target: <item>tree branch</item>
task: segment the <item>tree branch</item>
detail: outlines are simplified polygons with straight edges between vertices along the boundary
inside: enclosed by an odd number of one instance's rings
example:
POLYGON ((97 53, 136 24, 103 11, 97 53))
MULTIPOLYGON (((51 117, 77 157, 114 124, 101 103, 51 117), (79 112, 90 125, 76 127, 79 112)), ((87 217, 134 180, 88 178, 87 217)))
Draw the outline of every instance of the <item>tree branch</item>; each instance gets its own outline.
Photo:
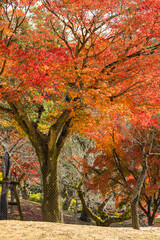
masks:
POLYGON ((62 148, 68 135, 70 131, 70 129, 71 117, 65 124, 63 127, 62 131, 59 137, 56 145, 57 147, 57 155, 59 155, 60 151, 62 148))
POLYGON ((5 113, 13 114, 13 111, 11 109, 4 107, 0 105, 0 111, 7 112, 5 113))
POLYGON ((64 140, 66 133, 67 135, 67 123, 66 123, 68 119, 70 114, 70 110, 64 110, 60 116, 58 118, 54 124, 50 127, 48 135, 49 139, 48 140, 48 150, 52 152, 54 147, 56 151, 58 150, 57 148, 59 144, 59 148, 62 143, 60 145, 60 142, 61 141, 63 137, 64 140), (64 127, 64 131, 63 133, 63 129, 64 127), (61 140, 60 139, 60 135, 61 136, 61 140))
MULTIPOLYGON (((151 46, 144 48, 143 48, 140 50, 132 54, 127 56, 122 59, 121 60, 122 61, 124 62, 132 58, 143 55, 149 55, 154 53, 154 50, 158 49, 160 47, 160 43, 153 46, 151 46), (150 50, 149 52, 147 51, 150 50)), ((101 72, 104 73, 105 71, 106 70, 116 66, 119 62, 120 64, 120 60, 117 60, 118 61, 115 61, 107 65, 103 68, 101 72)))

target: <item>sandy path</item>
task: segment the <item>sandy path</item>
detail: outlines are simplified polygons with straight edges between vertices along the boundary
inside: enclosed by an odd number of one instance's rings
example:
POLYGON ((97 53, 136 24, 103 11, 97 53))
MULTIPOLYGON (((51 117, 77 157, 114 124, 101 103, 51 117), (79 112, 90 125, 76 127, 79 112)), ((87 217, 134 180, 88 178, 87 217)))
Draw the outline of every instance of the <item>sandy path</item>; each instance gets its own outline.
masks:
POLYGON ((160 228, 143 228, 139 231, 131 228, 111 228, 91 226, 81 225, 64 224, 60 224, 41 222, 26 222, 11 220, 6 221, 1 221, 0 230, 0 240, 160 240, 160 228))

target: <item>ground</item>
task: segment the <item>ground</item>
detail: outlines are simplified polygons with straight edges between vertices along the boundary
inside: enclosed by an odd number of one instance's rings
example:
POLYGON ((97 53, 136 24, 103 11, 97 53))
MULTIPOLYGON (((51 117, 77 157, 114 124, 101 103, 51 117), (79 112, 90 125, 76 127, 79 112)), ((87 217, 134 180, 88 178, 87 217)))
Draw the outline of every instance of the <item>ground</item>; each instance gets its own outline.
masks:
POLYGON ((40 205, 26 200, 22 200, 21 205, 24 215, 25 221, 19 221, 18 213, 10 214, 9 218, 13 220, 1 221, 0 230, 0 240, 32 240, 160 240, 160 228, 156 227, 142 227, 141 230, 135 230, 130 227, 115 227, 99 227, 91 225, 80 225, 85 223, 77 219, 76 222, 73 215, 65 213, 64 218, 66 224, 51 223, 45 222, 41 222, 40 211, 40 205), (76 224, 72 224, 75 221, 76 224))
POLYGON ((0 239, 9 240, 49 240, 160 240, 160 228, 143 228, 139 231, 131 228, 125 228, 101 227, 84 225, 64 224, 52 223, 44 222, 26 221, 9 220, 5 221, 1 221, 0 230, 0 239))

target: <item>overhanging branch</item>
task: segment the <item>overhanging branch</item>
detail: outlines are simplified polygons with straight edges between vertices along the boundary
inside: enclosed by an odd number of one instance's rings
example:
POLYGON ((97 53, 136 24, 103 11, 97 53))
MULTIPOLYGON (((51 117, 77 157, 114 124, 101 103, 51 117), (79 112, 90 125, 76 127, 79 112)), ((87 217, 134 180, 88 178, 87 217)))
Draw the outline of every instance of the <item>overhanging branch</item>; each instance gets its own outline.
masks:
POLYGON ((8 108, 4 107, 0 105, 0 111, 7 112, 5 113, 13 114, 12 110, 8 108))
POLYGON ((124 62, 128 60, 138 56, 149 55, 154 53, 154 50, 158 49, 160 47, 160 43, 158 44, 144 48, 143 48, 140 50, 134 53, 124 57, 123 59, 115 61, 107 65, 103 68, 101 72, 104 73, 107 69, 111 69, 113 68, 122 61, 124 62))

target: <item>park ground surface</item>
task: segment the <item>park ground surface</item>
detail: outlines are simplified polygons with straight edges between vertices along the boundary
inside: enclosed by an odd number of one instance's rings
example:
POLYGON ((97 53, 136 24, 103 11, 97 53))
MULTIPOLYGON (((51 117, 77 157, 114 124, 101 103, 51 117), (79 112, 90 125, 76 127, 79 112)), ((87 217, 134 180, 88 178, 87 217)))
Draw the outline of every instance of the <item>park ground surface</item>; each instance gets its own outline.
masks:
POLYGON ((141 228, 141 230, 135 230, 131 228, 127 228, 101 227, 86 225, 63 224, 57 223, 39 222, 31 221, 6 220, 8 221, 1 221, 0 228, 0 239, 3 240, 61 240, 160 240, 160 228, 156 227, 141 228))
POLYGON ((41 221, 41 213, 40 204, 26 200, 21 200, 21 206, 24 216, 24 221, 19 221, 19 216, 15 206, 15 214, 9 214, 9 220, 5 221, 0 221, 0 240, 48 240, 160 240, 160 227, 142 227, 141 230, 135 230, 128 226, 132 226, 130 222, 123 224, 119 224, 120 227, 113 226, 111 227, 103 227, 93 226, 93 223, 86 223, 79 220, 79 218, 75 219, 74 214, 65 212, 64 215, 64 220, 65 224, 51 223, 41 221), (83 225, 87 224, 89 225, 83 225))

